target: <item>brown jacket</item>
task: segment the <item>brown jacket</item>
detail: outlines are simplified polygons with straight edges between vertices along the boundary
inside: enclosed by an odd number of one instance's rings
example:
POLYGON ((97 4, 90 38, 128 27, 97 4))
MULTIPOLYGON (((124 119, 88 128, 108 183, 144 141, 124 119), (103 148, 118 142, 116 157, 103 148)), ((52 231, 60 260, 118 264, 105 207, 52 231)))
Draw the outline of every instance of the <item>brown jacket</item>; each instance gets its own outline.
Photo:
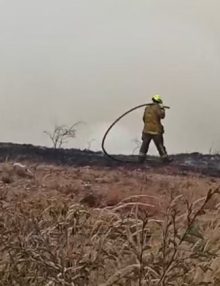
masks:
POLYGON ((161 134, 165 133, 164 132, 164 129, 162 124, 161 123, 161 119, 164 119, 165 117, 165 109, 158 104, 157 103, 153 103, 146 107, 145 110, 143 118, 144 124, 144 128, 143 132, 146 133, 154 135, 161 134))

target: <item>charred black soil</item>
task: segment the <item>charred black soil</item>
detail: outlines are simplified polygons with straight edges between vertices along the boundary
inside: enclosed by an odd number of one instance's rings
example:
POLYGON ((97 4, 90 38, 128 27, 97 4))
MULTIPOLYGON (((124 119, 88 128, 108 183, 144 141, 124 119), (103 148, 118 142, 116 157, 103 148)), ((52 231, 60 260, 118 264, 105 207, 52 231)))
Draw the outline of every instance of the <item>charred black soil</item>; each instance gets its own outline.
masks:
POLYGON ((130 169, 138 168, 143 169, 151 169, 155 168, 157 170, 175 172, 183 175, 188 172, 195 172, 203 175, 216 177, 220 177, 220 154, 212 155, 206 155, 198 153, 180 154, 172 155, 173 162, 168 164, 162 164, 157 157, 149 157, 149 160, 143 165, 138 164, 136 156, 115 155, 115 158, 121 160, 121 162, 114 161, 107 157, 101 152, 94 152, 89 150, 69 149, 57 149, 25 144, 0 143, 0 161, 3 162, 7 160, 12 161, 17 161, 21 162, 28 161, 42 163, 62 165, 78 167, 86 166, 97 167, 109 167, 113 168, 122 167, 130 169), (128 160, 132 163, 127 163, 128 160))

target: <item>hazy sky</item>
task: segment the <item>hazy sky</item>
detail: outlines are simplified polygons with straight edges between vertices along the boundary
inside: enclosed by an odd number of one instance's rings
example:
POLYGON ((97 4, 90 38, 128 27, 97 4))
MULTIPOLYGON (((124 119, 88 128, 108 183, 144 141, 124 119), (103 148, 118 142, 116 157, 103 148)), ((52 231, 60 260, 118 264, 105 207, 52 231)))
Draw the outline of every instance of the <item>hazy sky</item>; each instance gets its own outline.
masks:
MULTIPOLYGON (((46 145, 51 144, 42 131, 52 129, 55 124, 70 124, 82 119, 87 124, 80 127, 77 139, 68 145, 85 148, 91 139, 97 139, 92 144, 92 148, 99 149, 101 138, 107 126, 124 111, 136 105, 148 102, 153 94, 159 93, 171 108, 164 123, 166 127, 166 145, 170 153, 193 151, 208 152, 211 146, 215 150, 220 150, 220 109, 220 21, 219 14, 220 0, 11 0, 0 0, 0 126, 1 132, 0 141, 8 141, 46 145)), ((122 121, 113 131, 108 140, 109 151, 130 153, 135 146, 132 140, 140 137, 142 129, 142 109, 122 121)), ((151 153, 156 149, 152 146, 151 153)))

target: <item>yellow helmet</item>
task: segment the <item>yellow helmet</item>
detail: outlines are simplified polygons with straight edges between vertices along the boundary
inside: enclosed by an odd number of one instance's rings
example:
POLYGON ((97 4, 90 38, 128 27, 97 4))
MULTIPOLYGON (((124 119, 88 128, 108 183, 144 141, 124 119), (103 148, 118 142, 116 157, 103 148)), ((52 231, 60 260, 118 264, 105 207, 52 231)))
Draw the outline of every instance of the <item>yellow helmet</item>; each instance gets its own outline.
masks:
POLYGON ((163 102, 163 101, 160 95, 154 95, 152 98, 153 102, 159 103, 162 104, 163 102))

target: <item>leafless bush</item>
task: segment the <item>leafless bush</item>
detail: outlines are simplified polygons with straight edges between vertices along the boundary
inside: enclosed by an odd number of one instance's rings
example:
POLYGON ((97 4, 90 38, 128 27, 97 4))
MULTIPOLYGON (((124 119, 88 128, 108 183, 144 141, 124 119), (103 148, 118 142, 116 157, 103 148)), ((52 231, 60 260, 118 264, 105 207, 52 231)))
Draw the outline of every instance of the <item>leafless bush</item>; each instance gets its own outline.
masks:
POLYGON ((53 146, 53 148, 60 148, 64 145, 63 144, 67 143, 69 139, 75 138, 76 134, 76 127, 83 123, 81 121, 77 122, 69 127, 65 125, 61 125, 55 126, 53 132, 45 131, 43 132, 49 137, 52 142, 53 146))
POLYGON ((13 205, 5 205, 0 203, 0 286, 14 285, 31 286, 52 285, 73 286, 103 286, 118 285, 139 286, 144 285, 155 286, 182 285, 187 286, 210 285, 217 286, 219 282, 219 274, 217 265, 219 265, 219 248, 216 242, 220 239, 219 222, 219 214, 218 207, 212 211, 212 221, 205 220, 209 214, 204 215, 208 203, 220 189, 215 189, 208 192, 207 196, 195 202, 191 203, 182 196, 175 197, 171 200, 163 219, 149 218, 148 211, 149 206, 145 203, 145 212, 142 208, 142 216, 138 215, 140 204, 132 196, 132 202, 125 200, 116 206, 100 209, 92 209, 86 208, 79 204, 70 205, 53 200, 53 204, 47 201, 42 204, 32 202, 26 203, 21 202, 13 205), (122 216, 120 210, 129 208, 130 212, 122 216), (185 204, 185 213, 181 210, 185 204))

